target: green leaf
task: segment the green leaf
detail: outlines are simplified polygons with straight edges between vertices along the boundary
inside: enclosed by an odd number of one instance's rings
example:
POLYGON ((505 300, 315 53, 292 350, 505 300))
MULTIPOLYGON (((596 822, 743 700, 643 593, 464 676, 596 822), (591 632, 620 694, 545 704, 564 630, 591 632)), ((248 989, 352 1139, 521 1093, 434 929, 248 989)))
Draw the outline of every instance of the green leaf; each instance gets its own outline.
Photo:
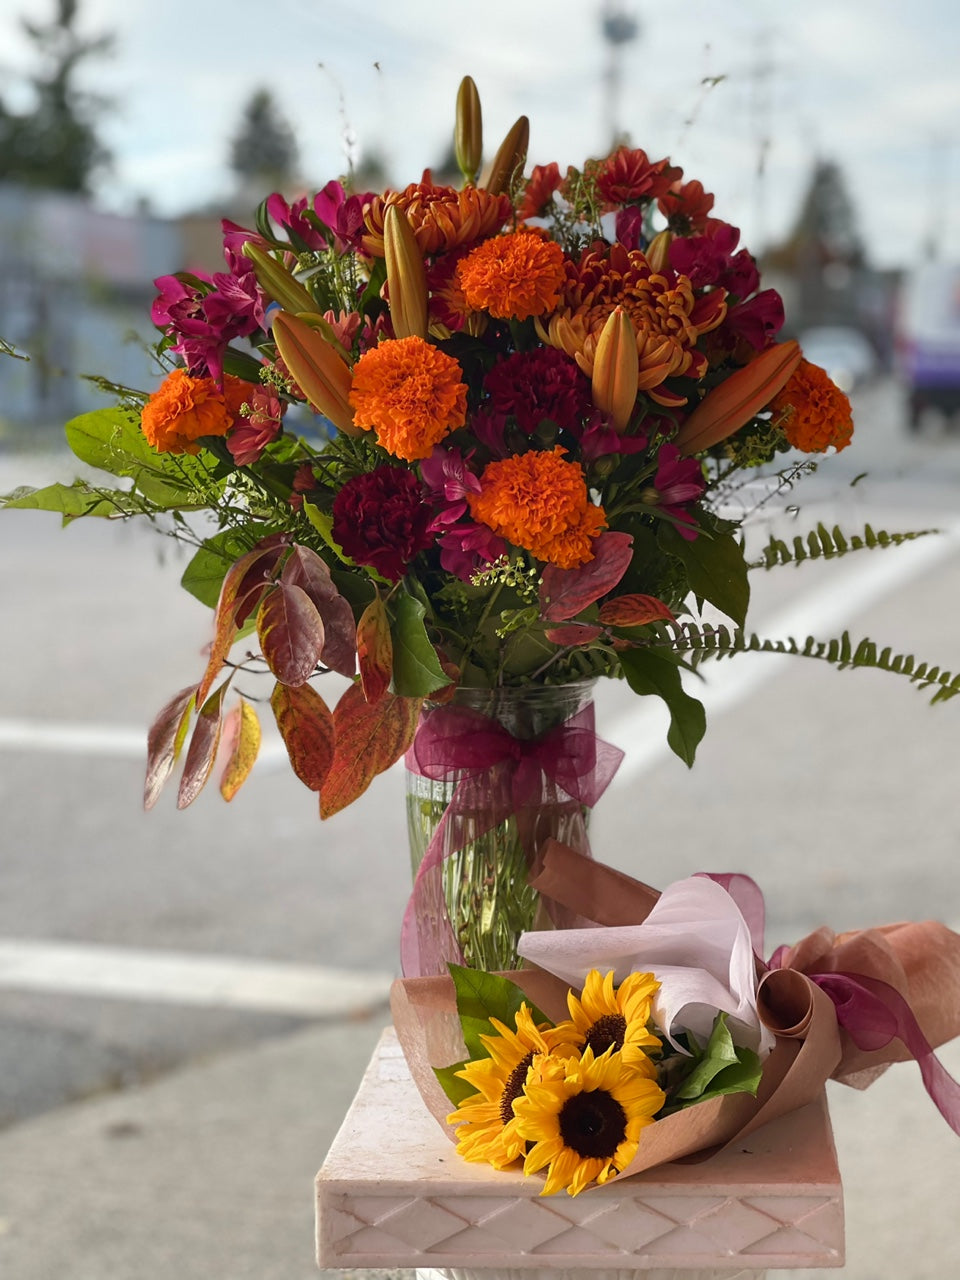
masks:
POLYGON ((391 632, 393 640, 393 670, 394 690, 401 696, 413 697, 426 696, 452 682, 441 667, 436 651, 430 641, 423 620, 426 611, 423 604, 402 590, 397 598, 391 632))
POLYGON ((448 968, 455 984, 457 1004, 465 1044, 471 1060, 490 1056, 480 1039, 481 1035, 498 1034, 489 1019, 496 1018, 510 1028, 515 1028, 517 1014, 523 1002, 529 1006, 536 1023, 547 1021, 545 1017, 529 1000, 518 986, 506 978, 449 963, 448 968))
POLYGON ((231 528, 205 539, 187 566, 181 578, 181 584, 185 590, 210 608, 216 608, 223 580, 231 565, 249 549, 249 544, 231 528))
POLYGON ((761 1074, 760 1058, 753 1050, 735 1045, 727 1025, 727 1014, 718 1013, 705 1049, 695 1054, 692 1067, 679 1086, 671 1091, 671 1099, 687 1105, 723 1095, 741 1092, 756 1094, 761 1074))
POLYGON ((619 656, 625 677, 632 690, 641 695, 655 694, 665 702, 670 713, 671 721, 667 737, 668 744, 677 756, 690 766, 694 763, 696 749, 704 735, 706 727, 705 711, 702 703, 685 692, 682 686, 680 674, 674 658, 643 649, 624 650, 619 656))
POLYGON ((10 494, 0 499, 0 507, 5 508, 53 511, 62 514, 66 523, 75 518, 91 516, 113 518, 146 511, 145 504, 134 495, 118 490, 96 490, 83 480, 77 480, 71 485, 56 483, 39 489, 26 486, 19 487, 10 494))
POLYGON ((75 418, 66 424, 65 431, 68 444, 78 458, 89 465, 117 476, 132 478, 137 490, 159 508, 197 509, 210 505, 213 495, 219 488, 199 459, 188 455, 160 454, 144 439, 136 412, 120 408, 93 411, 75 418))
POLYGON ((476 1093, 476 1089, 466 1081, 454 1074, 466 1065, 467 1060, 442 1068, 434 1068, 434 1072, 439 1083, 454 1107, 459 1107, 462 1102, 476 1093))
POLYGON ((692 541, 685 540, 669 523, 662 522, 659 532, 659 541, 663 549, 678 558, 683 564, 691 590, 698 596, 708 601, 739 626, 744 626, 750 593, 747 565, 741 543, 731 534, 704 530, 692 541))
POLYGON ((343 551, 332 535, 332 515, 322 511, 319 507, 305 499, 303 505, 303 511, 312 527, 318 532, 325 543, 335 554, 339 560, 345 564, 350 565, 354 563, 343 551))

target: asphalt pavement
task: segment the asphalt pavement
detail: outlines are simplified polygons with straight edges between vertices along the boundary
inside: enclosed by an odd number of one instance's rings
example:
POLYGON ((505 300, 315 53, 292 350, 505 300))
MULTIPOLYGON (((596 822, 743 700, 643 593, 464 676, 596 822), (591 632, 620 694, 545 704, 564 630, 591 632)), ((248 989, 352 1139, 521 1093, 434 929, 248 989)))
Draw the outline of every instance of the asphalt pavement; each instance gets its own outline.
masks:
MULTIPOLYGON (((5 626, 0 681, 0 944, 19 944, 20 982, 0 966, 0 1276, 5 1280, 280 1280, 313 1276, 312 1182, 387 1015, 383 996, 396 964, 397 924, 408 887, 400 771, 382 776, 361 804, 321 825, 311 799, 270 750, 230 808, 212 793, 181 814, 167 795, 149 816, 139 810, 143 728, 169 695, 198 676, 210 615, 178 589, 176 550, 148 531, 77 524, 63 532, 43 513, 0 513, 0 596, 5 626), (344 989, 362 976, 365 993, 338 1005, 322 984, 304 993, 302 969, 344 989), (78 948, 72 984, 54 962, 66 943, 78 948), (213 959, 230 966, 233 984, 205 988, 213 959), (158 962, 182 961, 193 999, 158 962), (44 962, 25 964, 31 942, 44 962)), ((706 695, 710 728, 692 773, 662 749, 663 719, 612 685, 598 690, 599 730, 629 750, 624 769, 593 817, 596 856, 658 886, 698 869, 748 871, 768 895, 767 951, 824 923, 838 929, 933 916, 960 930, 956 861, 960 838, 955 776, 960 740, 960 700, 931 709, 922 694, 894 676, 756 659, 745 678, 737 662, 716 664, 706 695)), ((914 1064, 900 1064, 862 1094, 831 1086, 830 1097, 847 1205, 848 1263, 838 1274, 859 1280, 960 1274, 960 1146, 923 1091, 914 1064)), ((755 584, 758 630, 797 617, 819 633, 850 629, 960 669, 960 550, 951 535, 929 554, 869 552, 869 572, 853 558, 762 575, 755 584)), ((896 387, 880 385, 857 403, 857 444, 805 487, 801 516, 781 515, 777 529, 869 521, 877 528, 955 527, 960 520, 960 437, 904 434, 896 387)), ((44 482, 64 461, 0 456, 0 492, 21 480, 44 482)), ((947 1067, 960 1076, 960 1041, 940 1053, 947 1067)))

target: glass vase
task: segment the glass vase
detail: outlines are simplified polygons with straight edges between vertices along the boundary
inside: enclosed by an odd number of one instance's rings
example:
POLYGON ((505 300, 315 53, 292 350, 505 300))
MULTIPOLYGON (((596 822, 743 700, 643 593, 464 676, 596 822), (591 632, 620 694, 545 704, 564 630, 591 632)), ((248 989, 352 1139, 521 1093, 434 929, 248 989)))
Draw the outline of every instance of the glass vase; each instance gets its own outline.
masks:
MULTIPOLYGON (((439 878, 449 926, 440 911, 421 906, 416 923, 421 937, 435 928, 438 934, 424 950, 428 958, 419 973, 446 972, 447 959, 486 971, 509 970, 520 966, 516 948, 520 934, 531 929, 574 923, 559 916, 559 909, 543 901, 528 882, 528 870, 548 837, 588 854, 587 827, 589 810, 538 766, 528 773, 521 795, 514 786, 511 766, 496 765, 471 782, 467 801, 458 789, 465 775, 453 769, 439 782, 407 767, 407 818, 413 877, 433 842, 439 840, 439 878)), ((564 685, 489 689, 457 688, 450 705, 469 709, 495 722, 520 744, 538 740, 559 730, 578 713, 588 712, 592 731, 592 679, 564 685)), ((444 708, 427 705, 422 723, 444 708)), ((522 744, 514 752, 523 757, 522 744)))

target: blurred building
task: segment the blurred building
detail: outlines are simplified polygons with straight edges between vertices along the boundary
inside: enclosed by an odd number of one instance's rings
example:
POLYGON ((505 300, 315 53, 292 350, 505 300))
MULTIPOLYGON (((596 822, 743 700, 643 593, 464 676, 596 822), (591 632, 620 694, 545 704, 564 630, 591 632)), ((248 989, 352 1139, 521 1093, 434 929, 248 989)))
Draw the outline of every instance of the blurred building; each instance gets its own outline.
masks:
POLYGON ((152 385, 156 374, 144 344, 157 339, 149 318, 155 277, 187 266, 192 256, 181 224, 144 214, 125 216, 99 211, 84 197, 0 183, 0 338, 31 357, 28 361, 0 355, 0 443, 21 438, 25 429, 59 425, 75 414, 107 405, 109 399, 82 375, 99 374, 119 383, 145 389, 152 385))
POLYGON ((842 171, 835 163, 822 159, 815 162, 810 181, 790 232, 781 242, 770 247, 762 257, 763 284, 777 289, 783 297, 791 336, 826 326, 856 329, 867 335, 884 364, 892 357, 895 302, 900 272, 879 271, 870 264, 858 230, 855 209, 848 195, 842 171))

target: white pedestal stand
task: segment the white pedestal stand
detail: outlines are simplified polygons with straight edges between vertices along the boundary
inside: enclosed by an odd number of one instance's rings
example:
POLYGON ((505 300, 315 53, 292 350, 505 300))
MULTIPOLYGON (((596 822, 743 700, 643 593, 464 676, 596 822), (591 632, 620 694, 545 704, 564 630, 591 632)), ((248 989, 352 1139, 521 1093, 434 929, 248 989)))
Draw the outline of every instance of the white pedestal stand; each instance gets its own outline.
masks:
POLYGON ((825 1098, 761 1129, 743 1142, 702 1162, 672 1164, 574 1196, 540 1197, 541 1180, 462 1161, 421 1101, 391 1029, 379 1044, 352 1105, 317 1177, 317 1257, 323 1268, 416 1268, 422 1280, 575 1280, 627 1280, 639 1273, 648 1280, 756 1280, 769 1268, 839 1267, 844 1263, 842 1193, 825 1098))

